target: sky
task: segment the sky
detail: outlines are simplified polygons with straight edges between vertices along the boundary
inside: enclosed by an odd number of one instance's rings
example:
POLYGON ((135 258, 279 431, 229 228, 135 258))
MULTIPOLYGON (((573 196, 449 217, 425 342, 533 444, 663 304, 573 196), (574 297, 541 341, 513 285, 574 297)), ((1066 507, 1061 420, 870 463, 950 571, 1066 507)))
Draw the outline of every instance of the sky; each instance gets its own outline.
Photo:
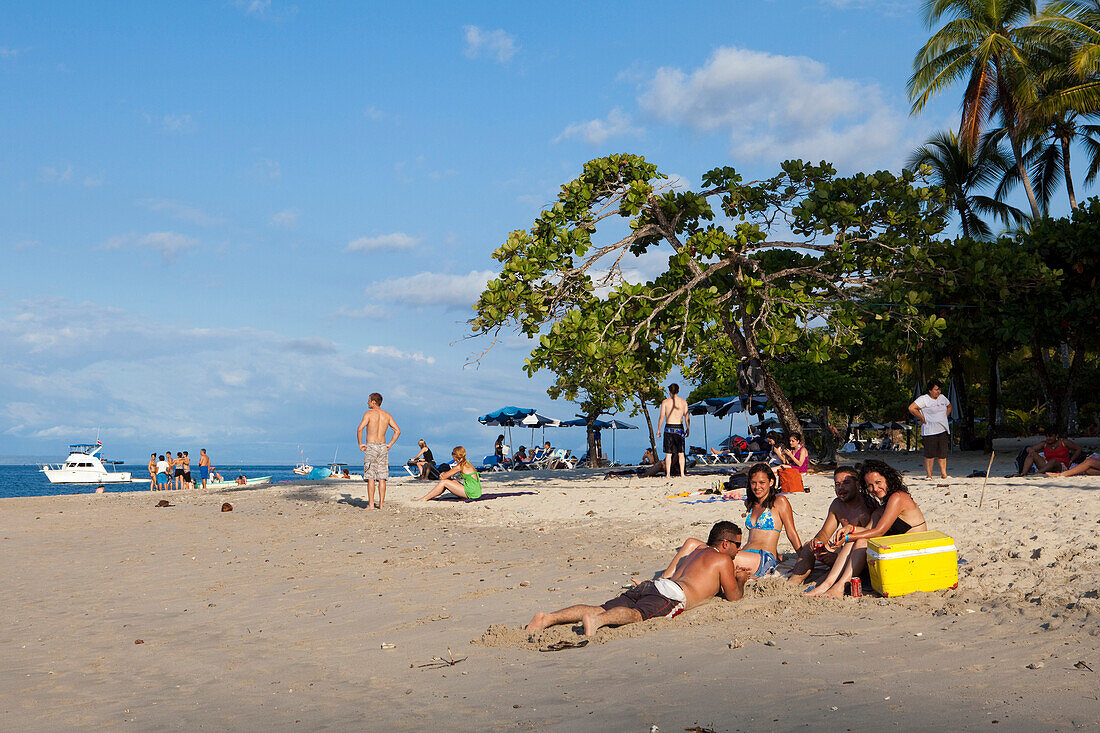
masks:
MULTIPOLYGON (((468 339, 473 302, 499 265, 490 256, 513 230, 526 228, 588 159, 617 152, 639 154, 691 187, 712 167, 732 165, 749 177, 770 176, 787 157, 832 161, 841 172, 897 168, 929 133, 956 124, 959 90, 911 118, 905 90, 913 56, 929 35, 912 3, 883 0, 784 0, 695 3, 318 3, 253 0, 177 3, 9 2, 0 5, 0 129, 6 151, 0 173, 0 456, 63 457, 67 444, 101 437, 108 457, 140 462, 152 451, 209 449, 215 461, 292 463, 300 456, 356 462, 355 432, 370 392, 378 391, 404 432, 390 462, 411 458, 421 437, 442 457, 461 443, 476 457, 490 452, 498 429, 479 426, 475 417, 506 405, 528 406, 554 418, 573 418, 576 406, 547 397, 550 374, 527 378, 521 366, 534 344, 512 335, 475 361, 488 342, 468 339)), ((644 417, 618 416, 643 428, 617 436, 618 457, 636 459, 646 441, 644 417)), ((547 431, 554 444, 583 451, 583 429, 547 431)), ((651 258, 637 264, 640 278, 661 264, 651 258)), ((516 431, 513 443, 529 443, 530 432, 516 431)), ((711 420, 710 437, 730 427, 711 420)))

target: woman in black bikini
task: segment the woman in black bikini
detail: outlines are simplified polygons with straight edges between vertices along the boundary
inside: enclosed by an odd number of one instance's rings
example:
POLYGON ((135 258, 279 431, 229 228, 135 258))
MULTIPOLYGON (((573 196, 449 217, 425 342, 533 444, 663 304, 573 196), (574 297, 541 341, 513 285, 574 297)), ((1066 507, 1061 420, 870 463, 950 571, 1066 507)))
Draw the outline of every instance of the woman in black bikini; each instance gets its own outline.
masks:
POLYGON ((860 467, 860 487, 880 508, 872 514, 870 526, 865 528, 852 526, 843 520, 828 544, 830 550, 839 551, 832 570, 826 578, 806 595, 843 598, 845 583, 862 572, 866 564, 867 539, 927 530, 927 525, 923 514, 906 487, 899 472, 883 461, 867 460, 860 467))

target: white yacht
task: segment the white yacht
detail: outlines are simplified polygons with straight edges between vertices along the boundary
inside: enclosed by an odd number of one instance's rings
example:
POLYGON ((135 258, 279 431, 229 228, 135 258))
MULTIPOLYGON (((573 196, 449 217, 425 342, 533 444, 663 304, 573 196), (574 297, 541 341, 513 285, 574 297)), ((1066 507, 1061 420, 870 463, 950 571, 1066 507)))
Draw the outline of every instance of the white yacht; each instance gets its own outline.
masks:
POLYGON ((51 483, 74 484, 128 483, 134 481, 130 472, 119 472, 109 471, 105 465, 116 465, 122 462, 103 461, 98 454, 103 445, 98 441, 94 444, 78 444, 69 446, 70 453, 64 464, 44 464, 41 470, 51 483))

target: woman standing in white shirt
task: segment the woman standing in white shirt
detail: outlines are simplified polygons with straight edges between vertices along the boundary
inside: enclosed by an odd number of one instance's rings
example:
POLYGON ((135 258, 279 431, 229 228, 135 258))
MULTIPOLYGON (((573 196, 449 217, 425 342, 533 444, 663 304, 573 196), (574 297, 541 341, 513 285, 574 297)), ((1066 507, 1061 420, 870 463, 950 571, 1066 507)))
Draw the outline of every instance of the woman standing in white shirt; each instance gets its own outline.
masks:
POLYGON ((933 459, 938 460, 941 475, 944 479, 948 478, 946 471, 947 452, 950 438, 948 422, 951 412, 951 401, 942 394, 942 384, 934 379, 929 382, 927 394, 921 395, 908 406, 909 412, 921 422, 921 431, 923 438, 926 473, 926 479, 932 479, 933 459))

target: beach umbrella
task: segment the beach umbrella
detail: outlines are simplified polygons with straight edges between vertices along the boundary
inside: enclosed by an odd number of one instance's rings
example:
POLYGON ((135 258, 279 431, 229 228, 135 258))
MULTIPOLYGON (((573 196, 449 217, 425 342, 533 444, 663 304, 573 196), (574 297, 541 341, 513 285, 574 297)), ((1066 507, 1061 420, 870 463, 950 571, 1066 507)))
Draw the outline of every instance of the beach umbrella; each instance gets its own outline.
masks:
POLYGON ((707 435, 707 429, 706 416, 715 414, 731 402, 736 402, 736 398, 732 397, 720 397, 718 398, 707 398, 698 402, 689 405, 688 411, 690 415, 703 417, 704 439, 705 446, 709 449, 709 443, 707 435))
POLYGON ((531 428, 531 441, 533 445, 534 428, 543 428, 543 436, 545 436, 545 427, 560 427, 561 421, 557 419, 544 416, 536 412, 534 412, 529 415, 523 417, 520 423, 525 426, 531 428))
POLYGON ((638 427, 615 419, 611 419, 608 424, 609 429, 612 430, 613 442, 613 456, 612 461, 616 463, 615 442, 615 435, 616 431, 626 429, 638 429, 638 427))
POLYGON ((948 396, 951 406, 951 414, 949 419, 952 422, 964 419, 959 394, 957 387, 957 380, 953 377, 950 381, 949 385, 948 396))
POLYGON ((510 427, 518 425, 522 425, 523 418, 536 413, 535 409, 525 408, 520 408, 512 406, 506 406, 494 412, 489 413, 478 418, 479 423, 488 426, 500 426, 508 428, 508 441, 510 449, 512 441, 510 431, 510 427))

